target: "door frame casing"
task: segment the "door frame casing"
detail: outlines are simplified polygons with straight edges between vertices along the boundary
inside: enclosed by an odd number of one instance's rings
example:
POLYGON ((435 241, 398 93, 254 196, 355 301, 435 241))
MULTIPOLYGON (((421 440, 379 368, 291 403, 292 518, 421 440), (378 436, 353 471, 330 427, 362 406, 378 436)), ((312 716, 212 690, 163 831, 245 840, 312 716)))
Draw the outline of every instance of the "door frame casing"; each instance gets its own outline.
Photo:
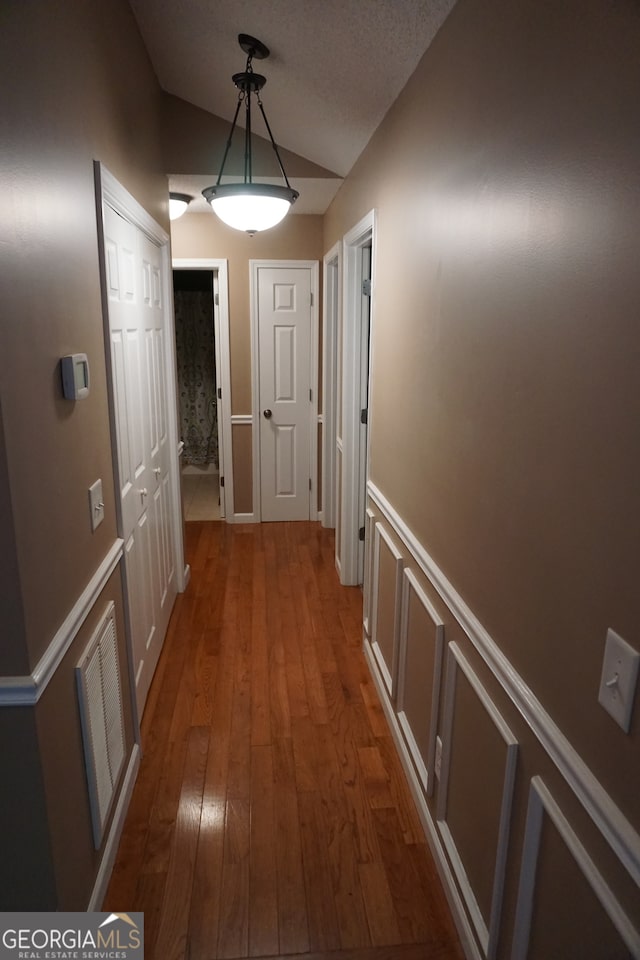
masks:
POLYGON ((261 522, 260 398, 259 314, 258 307, 259 269, 309 269, 311 290, 310 369, 311 401, 309 405, 310 429, 309 467, 312 482, 309 517, 312 521, 318 519, 317 445, 318 399, 318 356, 319 322, 318 292, 319 284, 319 260, 285 260, 258 259, 249 261, 250 283, 252 396, 251 424, 252 428, 252 458, 253 510, 251 514, 242 514, 242 522, 261 522))
POLYGON ((218 304, 214 306, 214 322, 216 345, 216 354, 213 359, 216 366, 216 375, 220 377, 218 385, 222 392, 221 420, 222 424, 222 443, 218 442, 219 460, 219 475, 224 478, 224 493, 221 489, 221 500, 224 504, 224 519, 228 521, 234 512, 233 459, 232 455, 231 414, 230 332, 229 327, 228 260, 207 258, 174 258, 172 264, 173 270, 202 270, 211 271, 218 277, 218 304))
POLYGON ((338 389, 339 366, 338 362, 340 323, 342 271, 342 244, 338 241, 323 258, 323 321, 322 414, 318 418, 318 422, 322 424, 322 508, 319 515, 324 527, 332 528, 336 527, 337 467, 337 419, 339 410, 340 396, 338 389))
MULTIPOLYGON (((355 585, 359 583, 359 562, 358 511, 360 495, 360 432, 361 352, 362 320, 361 248, 371 245, 371 263, 372 285, 369 312, 369 324, 372 331, 375 308, 376 211, 371 209, 343 238, 342 383, 342 483, 338 495, 341 499, 340 521, 341 529, 336 541, 340 546, 340 555, 335 558, 342 585, 355 585)), ((371 424, 371 411, 368 403, 368 431, 364 475, 368 480, 371 424)), ((369 335, 369 369, 373 336, 369 335)))

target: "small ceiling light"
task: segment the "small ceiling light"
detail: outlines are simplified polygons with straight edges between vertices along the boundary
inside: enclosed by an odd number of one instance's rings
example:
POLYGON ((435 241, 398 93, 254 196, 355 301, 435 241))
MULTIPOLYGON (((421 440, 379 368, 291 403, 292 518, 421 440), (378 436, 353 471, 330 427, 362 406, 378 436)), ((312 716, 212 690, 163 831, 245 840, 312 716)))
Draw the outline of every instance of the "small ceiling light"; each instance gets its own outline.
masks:
POLYGON ((216 184, 201 191, 220 219, 231 227, 252 234, 273 227, 283 219, 300 194, 290 186, 276 143, 273 137, 260 96, 260 91, 266 82, 266 77, 253 72, 252 59, 264 59, 269 56, 270 51, 262 42, 246 34, 240 34, 237 41, 248 56, 245 71, 233 75, 233 81, 239 91, 237 106, 216 184), (254 183, 252 177, 252 149, 251 100, 254 94, 262 116, 284 180, 286 185, 254 183), (245 145, 243 182, 223 184, 221 182, 242 102, 245 106, 245 145))
POLYGON ((181 193, 171 192, 170 193, 169 213, 171 222, 172 221, 182 216, 185 212, 189 203, 193 198, 189 195, 181 193))

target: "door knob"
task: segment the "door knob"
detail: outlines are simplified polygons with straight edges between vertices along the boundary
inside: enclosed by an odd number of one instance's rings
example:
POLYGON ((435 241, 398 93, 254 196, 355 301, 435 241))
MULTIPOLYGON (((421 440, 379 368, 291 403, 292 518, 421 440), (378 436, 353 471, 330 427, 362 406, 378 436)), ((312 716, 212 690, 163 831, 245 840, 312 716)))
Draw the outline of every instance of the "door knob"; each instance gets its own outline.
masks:
POLYGON ((142 488, 138 490, 142 498, 146 498, 148 494, 147 488, 142 488))
POLYGON ((270 419, 272 417, 272 413, 271 409, 265 409, 263 413, 263 414, 266 419, 270 419))
POLYGON ((156 477, 159 477, 161 474, 161 468, 157 467, 153 469, 153 471, 156 477))

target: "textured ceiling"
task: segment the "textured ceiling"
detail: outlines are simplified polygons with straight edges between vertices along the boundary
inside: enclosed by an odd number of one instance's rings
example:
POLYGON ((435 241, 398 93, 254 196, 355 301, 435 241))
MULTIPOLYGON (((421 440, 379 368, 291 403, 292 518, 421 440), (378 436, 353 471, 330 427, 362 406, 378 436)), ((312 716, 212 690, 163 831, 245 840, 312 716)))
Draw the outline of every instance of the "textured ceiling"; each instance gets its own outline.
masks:
MULTIPOLYGON (((385 114, 409 78, 456 0, 238 0, 130 0, 161 86, 170 93, 230 121, 235 109, 237 93, 230 76, 244 69, 245 57, 237 42, 238 32, 248 33, 261 39, 271 50, 271 56, 253 67, 268 78, 262 96, 267 116, 278 144, 331 170, 341 178, 347 175, 385 114)), ((265 135, 260 120, 255 132, 265 135)))

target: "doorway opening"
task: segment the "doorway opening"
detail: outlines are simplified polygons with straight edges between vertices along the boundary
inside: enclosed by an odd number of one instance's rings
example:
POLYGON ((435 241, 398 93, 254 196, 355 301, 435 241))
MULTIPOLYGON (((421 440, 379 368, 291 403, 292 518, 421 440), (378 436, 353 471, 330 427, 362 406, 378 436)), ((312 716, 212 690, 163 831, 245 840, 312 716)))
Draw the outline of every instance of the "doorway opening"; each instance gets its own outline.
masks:
POLYGON ((216 289, 217 275, 213 270, 199 269, 174 269, 173 276, 180 435, 183 445, 181 464, 184 521, 220 520, 225 516, 220 484, 221 446, 221 426, 218 406, 221 389, 216 360, 219 349, 216 339, 216 289))
POLYGON ((338 504, 336 538, 336 565, 343 585, 363 584, 364 579, 367 480, 369 472, 369 443, 370 421, 369 398, 373 279, 375 272, 375 212, 371 211, 343 239, 344 263, 342 334, 342 412, 338 419, 341 426, 337 447, 338 504))

